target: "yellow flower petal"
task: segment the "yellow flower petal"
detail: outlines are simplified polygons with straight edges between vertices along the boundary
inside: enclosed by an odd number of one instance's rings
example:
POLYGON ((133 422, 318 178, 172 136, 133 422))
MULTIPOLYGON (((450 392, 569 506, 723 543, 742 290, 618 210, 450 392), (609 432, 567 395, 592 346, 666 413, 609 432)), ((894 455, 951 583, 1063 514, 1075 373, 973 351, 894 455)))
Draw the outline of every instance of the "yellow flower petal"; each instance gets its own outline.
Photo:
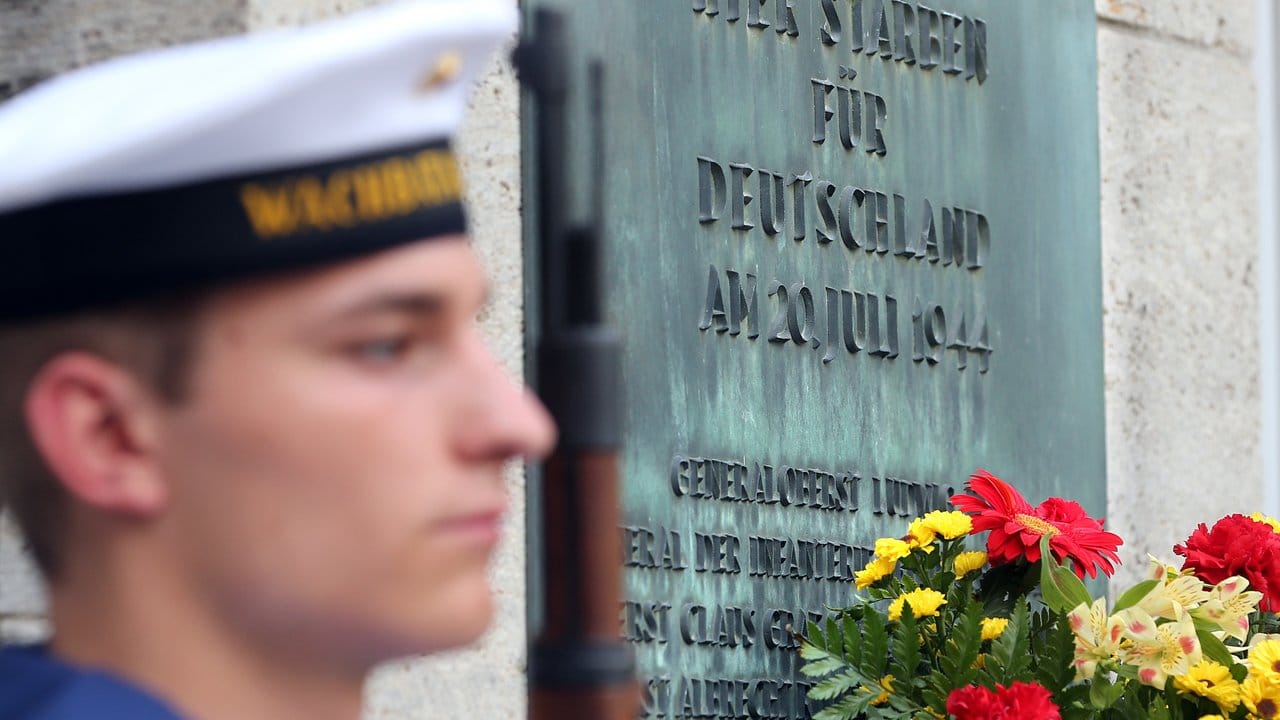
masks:
POLYGON ((1005 630, 1009 622, 1008 618, 988 618, 984 617, 981 621, 981 639, 985 641, 997 639, 1005 630))
POLYGON ((918 619, 926 617, 937 616, 939 608, 946 603, 945 597, 941 592, 928 588, 920 588, 915 590, 905 593, 894 600, 889 607, 889 619, 894 621, 901 620, 903 602, 907 603, 911 608, 913 616, 918 619))
POLYGON ((1252 520, 1266 524, 1270 526, 1274 532, 1280 533, 1280 521, 1274 518, 1262 514, 1258 512, 1254 512, 1249 516, 1252 520))
POLYGON ((896 538, 879 538, 875 544, 875 555, 880 558, 890 561, 896 561, 906 557, 910 554, 911 548, 908 543, 896 538))
POLYGON ((955 558, 954 569, 955 575, 959 578, 980 569, 986 565, 988 558, 987 553, 982 551, 970 551, 961 553, 955 558))
POLYGON ((972 531, 972 519, 964 513, 959 511, 931 511, 922 518, 924 525, 946 539, 955 539, 967 535, 972 531))
POLYGON ((912 549, 921 548, 928 548, 935 540, 937 536, 937 532, 929 526, 928 526, 923 518, 917 518, 911 522, 906 535, 902 538, 912 549))
POLYGON ((889 620, 896 621, 901 619, 902 609, 905 602, 905 596, 899 596, 890 603, 887 613, 889 620))
POLYGON ((870 562, 864 569, 855 573, 855 585, 858 590, 863 590, 880 580, 892 574, 896 566, 894 561, 878 557, 870 562))
POLYGON ((1280 640, 1269 640, 1257 644, 1251 648, 1248 655, 1249 675, 1263 681, 1275 684, 1280 684, 1280 640))
POLYGON ((1232 713, 1240 702, 1240 685, 1232 676, 1229 668, 1211 660, 1202 660, 1189 668, 1187 674, 1173 677, 1174 687, 1182 694, 1196 694, 1213 702, 1225 713, 1232 713))
POLYGON ((1240 686, 1240 693, 1241 699, 1246 707, 1254 716, 1268 720, 1280 718, 1280 684, 1271 683, 1250 674, 1240 686))
POLYGON ((889 697, 893 690, 894 675, 888 674, 879 680, 879 685, 881 689, 880 693, 870 704, 874 706, 880 706, 884 704, 888 701, 889 697))

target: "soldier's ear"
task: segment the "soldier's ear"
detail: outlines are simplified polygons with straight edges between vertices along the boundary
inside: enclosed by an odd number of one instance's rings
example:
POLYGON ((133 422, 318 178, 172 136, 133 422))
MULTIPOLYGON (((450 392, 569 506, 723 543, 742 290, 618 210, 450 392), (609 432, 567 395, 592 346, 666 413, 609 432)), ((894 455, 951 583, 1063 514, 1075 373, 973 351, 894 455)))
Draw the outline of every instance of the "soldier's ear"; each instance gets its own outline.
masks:
POLYGON ((69 352, 57 356, 40 369, 27 391, 24 413, 32 439, 48 468, 71 496, 82 503, 110 513, 139 517, 153 516, 164 508, 169 495, 155 455, 158 427, 156 400, 143 384, 125 369, 88 352, 69 352))

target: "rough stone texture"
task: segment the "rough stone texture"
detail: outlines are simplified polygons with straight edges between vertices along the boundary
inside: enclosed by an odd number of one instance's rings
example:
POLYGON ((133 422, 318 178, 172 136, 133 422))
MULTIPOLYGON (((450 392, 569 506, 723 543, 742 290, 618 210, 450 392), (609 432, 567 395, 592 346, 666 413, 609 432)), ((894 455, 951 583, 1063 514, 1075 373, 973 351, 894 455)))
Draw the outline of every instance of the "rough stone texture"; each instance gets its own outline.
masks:
POLYGON ((1254 41, 1253 3, 1237 0, 1094 0, 1098 16, 1101 20, 1121 23, 1162 36, 1162 41, 1179 40, 1212 47, 1242 56, 1249 55, 1254 41))
POLYGON ((73 68, 126 53, 177 44, 203 38, 235 34, 246 30, 246 0, 17 0, 6 0, 0 4, 0 100, 41 80, 73 68))
POLYGON ((388 0, 248 0, 248 22, 251 30, 297 26, 355 11, 363 8, 388 2, 388 0))
POLYGON ((1257 129, 1249 35, 1229 52, 1218 46, 1221 37, 1187 37, 1196 27, 1249 28, 1254 4, 1162 0, 1158 2, 1099 3, 1113 6, 1116 13, 1128 12, 1126 23, 1101 22, 1098 35, 1105 348, 1110 527, 1128 540, 1122 554, 1128 565, 1115 584, 1122 587, 1143 569, 1147 552, 1173 561, 1171 546, 1185 538, 1199 521, 1211 521, 1228 512, 1260 510, 1262 494, 1259 442, 1256 171, 1257 129))

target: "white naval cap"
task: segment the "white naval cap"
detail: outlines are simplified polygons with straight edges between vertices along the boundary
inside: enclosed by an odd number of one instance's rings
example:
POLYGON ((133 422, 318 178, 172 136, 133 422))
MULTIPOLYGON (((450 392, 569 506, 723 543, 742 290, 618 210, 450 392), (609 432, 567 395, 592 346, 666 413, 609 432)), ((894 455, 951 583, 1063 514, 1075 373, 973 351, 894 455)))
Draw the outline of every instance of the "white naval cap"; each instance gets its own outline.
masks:
POLYGON ((485 68, 495 48, 516 31, 516 9, 511 0, 418 0, 384 6, 309 27, 229 38, 120 58, 61 76, 0 105, 0 319, 12 320, 106 304, 147 294, 340 260, 422 238, 464 231, 460 178, 449 142, 461 119, 477 73, 485 68))

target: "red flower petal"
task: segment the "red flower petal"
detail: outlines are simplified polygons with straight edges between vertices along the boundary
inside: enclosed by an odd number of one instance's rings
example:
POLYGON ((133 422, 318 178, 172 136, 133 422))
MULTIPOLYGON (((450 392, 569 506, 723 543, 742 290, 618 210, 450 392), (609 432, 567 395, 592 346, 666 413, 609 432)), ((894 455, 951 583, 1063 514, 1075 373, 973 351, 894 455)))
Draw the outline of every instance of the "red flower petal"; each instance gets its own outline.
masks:
POLYGON ((1211 529, 1201 522, 1185 542, 1174 547, 1174 552, 1186 558, 1183 569, 1192 569, 1197 577, 1209 584, 1215 584, 1231 576, 1240 575, 1249 580, 1250 588, 1263 593, 1260 609, 1270 612, 1280 611, 1280 537, 1269 526, 1239 514, 1232 514, 1219 519, 1211 529))
POLYGON ((981 686, 970 685, 953 690, 947 697, 946 711, 957 720, 1061 720, 1060 711, 1048 690, 1037 683, 1014 682, 1008 688, 998 684, 995 691, 981 686))
POLYGON ((1090 517, 1079 503, 1059 498, 1050 498, 1034 508, 1011 486, 984 470, 978 470, 966 484, 968 493, 954 495, 950 501, 958 509, 972 516, 974 532, 988 532, 987 551, 992 565, 998 565, 1022 559, 1033 563, 1040 560, 1039 541, 1046 534, 1051 534, 1050 545, 1056 558, 1064 562, 1069 559, 1077 575, 1095 577, 1099 569, 1106 575, 1112 575, 1119 560, 1117 549, 1123 541, 1117 535, 1104 530, 1100 521, 1090 517))
POLYGON ((1015 682, 1006 688, 997 685, 997 695, 1002 705, 1005 718, 1023 720, 1061 720, 1059 709, 1052 700, 1050 691, 1037 683, 1015 682))
POLYGON ((970 685, 953 690, 947 697, 946 706, 947 712, 958 720, 986 720, 994 715, 999 707, 995 693, 990 689, 979 686, 970 685))

